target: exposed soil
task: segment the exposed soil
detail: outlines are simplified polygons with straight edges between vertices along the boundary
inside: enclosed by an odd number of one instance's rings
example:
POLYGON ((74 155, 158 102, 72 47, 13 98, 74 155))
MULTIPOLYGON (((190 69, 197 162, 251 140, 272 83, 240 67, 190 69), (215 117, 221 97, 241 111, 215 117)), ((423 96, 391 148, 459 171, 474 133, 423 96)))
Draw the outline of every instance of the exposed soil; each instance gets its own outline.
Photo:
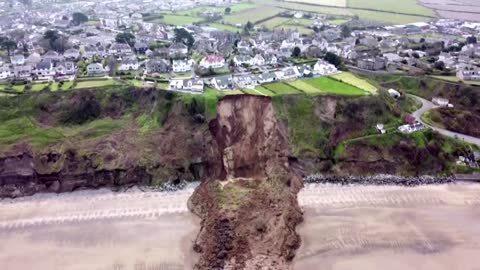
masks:
POLYGON ((302 214, 297 204, 296 195, 302 185, 301 178, 294 173, 289 160, 290 152, 285 128, 276 119, 270 98, 246 96, 225 97, 219 104, 217 119, 210 123, 210 129, 218 146, 219 162, 222 166, 220 174, 202 183, 191 198, 189 207, 202 218, 201 227, 194 249, 201 254, 196 269, 288 269, 290 261, 293 257, 301 241, 295 231, 295 226, 302 221, 302 214))

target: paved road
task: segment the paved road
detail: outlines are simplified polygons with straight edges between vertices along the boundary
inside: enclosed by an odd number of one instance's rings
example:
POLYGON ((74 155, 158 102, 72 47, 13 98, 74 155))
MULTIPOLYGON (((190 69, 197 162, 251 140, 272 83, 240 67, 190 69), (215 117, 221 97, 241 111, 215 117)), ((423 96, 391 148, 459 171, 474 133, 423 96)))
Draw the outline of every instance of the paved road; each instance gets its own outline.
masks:
POLYGON ((478 138, 463 134, 436 127, 427 124, 421 120, 421 116, 427 111, 436 107, 433 103, 423 98, 417 96, 411 95, 409 96, 411 96, 422 102, 422 107, 413 113, 412 114, 416 119, 426 126, 427 126, 443 135, 454 138, 457 138, 466 142, 480 146, 480 138, 478 138))

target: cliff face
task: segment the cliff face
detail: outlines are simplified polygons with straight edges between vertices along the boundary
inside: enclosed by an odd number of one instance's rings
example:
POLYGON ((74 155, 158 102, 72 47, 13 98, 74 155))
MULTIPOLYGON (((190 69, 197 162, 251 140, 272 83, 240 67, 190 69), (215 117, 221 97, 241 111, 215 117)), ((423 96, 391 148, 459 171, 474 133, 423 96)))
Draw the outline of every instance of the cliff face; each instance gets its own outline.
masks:
POLYGON ((294 171, 290 163, 290 152, 286 129, 276 118, 270 98, 246 96, 225 97, 219 104, 217 118, 210 123, 210 129, 218 155, 217 159, 221 167, 218 175, 213 175, 199 186, 192 197, 189 204, 191 209, 202 218, 201 227, 194 249, 201 254, 197 267, 203 269, 288 269, 288 261, 292 259, 300 241, 294 227, 302 221, 302 214, 297 204, 296 195, 302 185, 301 179, 294 171))

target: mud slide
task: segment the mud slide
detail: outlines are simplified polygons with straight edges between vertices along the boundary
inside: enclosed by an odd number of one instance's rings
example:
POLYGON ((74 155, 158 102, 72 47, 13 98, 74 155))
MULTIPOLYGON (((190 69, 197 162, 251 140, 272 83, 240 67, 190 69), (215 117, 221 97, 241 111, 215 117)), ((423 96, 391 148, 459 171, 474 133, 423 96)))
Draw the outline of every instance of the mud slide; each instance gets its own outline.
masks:
POLYGON ((412 188, 393 186, 344 186, 309 184, 299 193, 299 203, 305 211, 305 222, 297 228, 303 242, 294 261, 293 269, 321 269, 343 269, 420 269, 424 270, 435 269, 478 269, 480 249, 480 185, 457 184, 430 186, 421 186, 412 188))
POLYGON ((29 197, 14 199, 0 200, 0 261, 1 269, 30 270, 34 265, 36 269, 101 270, 125 270, 168 269, 172 270, 191 269, 196 259, 194 254, 190 254, 192 243, 198 229, 199 220, 187 210, 187 201, 193 192, 194 185, 184 190, 173 192, 142 192, 134 189, 124 193, 114 193, 108 190, 86 191, 58 195, 46 194, 39 194, 29 197))

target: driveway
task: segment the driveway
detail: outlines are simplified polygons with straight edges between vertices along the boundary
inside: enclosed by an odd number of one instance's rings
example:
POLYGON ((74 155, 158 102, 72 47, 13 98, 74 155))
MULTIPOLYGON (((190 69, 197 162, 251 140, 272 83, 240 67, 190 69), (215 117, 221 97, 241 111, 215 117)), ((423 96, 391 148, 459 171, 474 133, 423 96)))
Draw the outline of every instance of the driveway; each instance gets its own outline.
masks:
POLYGON ((421 116, 426 112, 431 109, 438 107, 435 105, 430 101, 420 97, 412 95, 409 96, 411 96, 422 102, 422 107, 416 111, 412 113, 416 120, 443 135, 461 140, 473 144, 480 146, 480 138, 478 138, 463 134, 436 127, 427 124, 421 120, 421 116))

